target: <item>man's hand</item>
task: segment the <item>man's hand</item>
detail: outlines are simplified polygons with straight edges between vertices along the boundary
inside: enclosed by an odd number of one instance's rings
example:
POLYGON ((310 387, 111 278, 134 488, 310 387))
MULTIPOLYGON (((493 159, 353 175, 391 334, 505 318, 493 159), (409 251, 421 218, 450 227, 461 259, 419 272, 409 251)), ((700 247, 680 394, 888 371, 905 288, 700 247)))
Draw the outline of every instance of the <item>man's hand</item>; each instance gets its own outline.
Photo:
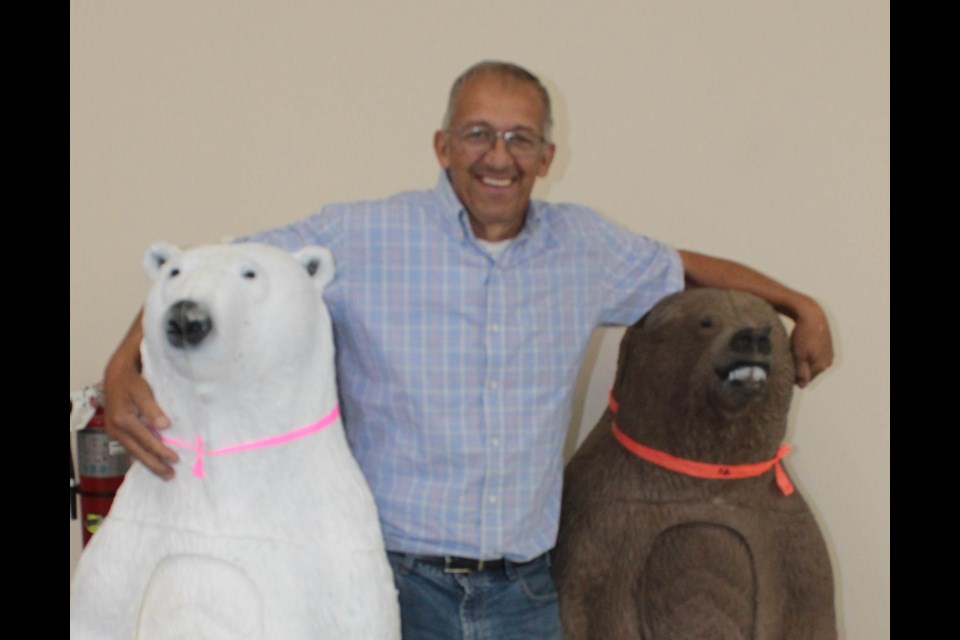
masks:
POLYGON ((831 335, 827 319, 821 307, 813 299, 808 299, 809 302, 803 305, 796 316, 794 328, 791 334, 791 347, 795 363, 797 385, 802 388, 833 363, 834 354, 831 335))
POLYGON ((103 382, 105 425, 106 432, 118 441, 132 457, 138 460, 159 476, 169 480, 175 474, 171 464, 179 460, 177 454, 162 444, 155 431, 169 427, 169 421, 155 401, 152 391, 140 372, 139 346, 142 335, 139 316, 106 367, 103 382))
POLYGON ((831 364, 834 356, 831 334, 826 316, 819 304, 809 296, 793 290, 765 275, 747 266, 724 259, 685 250, 678 250, 684 269, 686 284, 690 286, 700 286, 747 291, 768 301, 777 311, 791 318, 795 322, 791 337, 791 348, 795 363, 795 382, 800 388, 804 387, 831 364))

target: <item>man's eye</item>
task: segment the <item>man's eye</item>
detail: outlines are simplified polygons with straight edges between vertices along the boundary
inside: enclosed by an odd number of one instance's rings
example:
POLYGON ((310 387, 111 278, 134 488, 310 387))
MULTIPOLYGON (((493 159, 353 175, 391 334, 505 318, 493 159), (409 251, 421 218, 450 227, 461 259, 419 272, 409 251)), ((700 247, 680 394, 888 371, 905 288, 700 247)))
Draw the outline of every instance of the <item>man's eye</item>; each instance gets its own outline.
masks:
POLYGON ((535 144, 535 140, 533 136, 525 132, 513 132, 511 137, 514 144, 522 146, 532 146, 535 144))
POLYGON ((490 131, 484 128, 472 128, 465 132, 464 138, 469 141, 484 141, 490 138, 490 131))

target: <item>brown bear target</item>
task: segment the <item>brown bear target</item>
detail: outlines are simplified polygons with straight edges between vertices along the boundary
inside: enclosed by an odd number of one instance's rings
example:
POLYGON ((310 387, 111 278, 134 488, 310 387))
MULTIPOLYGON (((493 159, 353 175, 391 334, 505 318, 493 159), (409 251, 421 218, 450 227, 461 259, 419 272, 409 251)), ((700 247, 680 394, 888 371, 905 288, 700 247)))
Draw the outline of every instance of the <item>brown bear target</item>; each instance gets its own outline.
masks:
POLYGON ((772 306, 752 295, 731 291, 692 289, 666 298, 626 332, 622 340, 610 406, 566 467, 559 539, 553 556, 566 640, 618 640, 679 638, 836 639, 832 569, 823 536, 806 502, 790 482, 780 460, 788 449, 782 445, 795 376, 786 330, 772 306))

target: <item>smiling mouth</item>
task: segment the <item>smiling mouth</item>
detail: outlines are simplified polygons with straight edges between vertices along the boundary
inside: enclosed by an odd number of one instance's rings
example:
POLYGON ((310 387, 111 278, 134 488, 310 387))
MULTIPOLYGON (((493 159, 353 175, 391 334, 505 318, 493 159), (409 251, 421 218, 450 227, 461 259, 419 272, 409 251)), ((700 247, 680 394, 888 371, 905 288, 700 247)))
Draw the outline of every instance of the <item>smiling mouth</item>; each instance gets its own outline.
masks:
POLYGON ((483 184, 488 186, 499 187, 506 187, 511 185, 514 181, 512 178, 500 178, 488 176, 482 176, 480 179, 483 184))

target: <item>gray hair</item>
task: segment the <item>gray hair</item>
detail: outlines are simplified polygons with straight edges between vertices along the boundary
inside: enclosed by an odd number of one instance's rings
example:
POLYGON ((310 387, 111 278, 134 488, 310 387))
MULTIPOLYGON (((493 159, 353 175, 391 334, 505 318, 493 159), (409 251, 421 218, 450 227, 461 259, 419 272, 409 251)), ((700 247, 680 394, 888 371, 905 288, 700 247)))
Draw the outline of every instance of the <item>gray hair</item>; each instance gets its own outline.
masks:
POLYGON ((472 66, 462 73, 454 82, 451 88, 447 108, 441 125, 444 130, 449 128, 459 100, 460 94, 465 84, 470 80, 477 77, 490 76, 499 78, 503 80, 513 80, 531 85, 536 88, 541 97, 544 106, 543 129, 542 135, 547 142, 551 141, 552 118, 551 103, 548 91, 536 76, 522 67, 512 63, 497 61, 482 61, 472 66))

